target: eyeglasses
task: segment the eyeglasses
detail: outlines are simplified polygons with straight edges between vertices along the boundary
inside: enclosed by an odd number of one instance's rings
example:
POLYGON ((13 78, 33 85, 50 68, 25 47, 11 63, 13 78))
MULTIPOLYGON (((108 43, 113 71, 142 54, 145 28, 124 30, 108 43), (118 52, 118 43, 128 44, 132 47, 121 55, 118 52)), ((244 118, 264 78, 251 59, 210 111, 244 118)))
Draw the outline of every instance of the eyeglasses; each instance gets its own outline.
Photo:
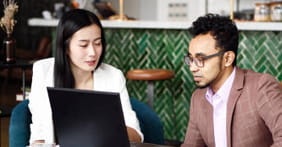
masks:
POLYGON ((198 57, 192 58, 194 57, 189 56, 188 54, 184 56, 184 60, 185 64, 187 64, 189 66, 194 62, 197 67, 204 67, 204 61, 213 57, 219 56, 220 55, 226 52, 224 51, 226 50, 223 50, 219 52, 208 56, 198 57))

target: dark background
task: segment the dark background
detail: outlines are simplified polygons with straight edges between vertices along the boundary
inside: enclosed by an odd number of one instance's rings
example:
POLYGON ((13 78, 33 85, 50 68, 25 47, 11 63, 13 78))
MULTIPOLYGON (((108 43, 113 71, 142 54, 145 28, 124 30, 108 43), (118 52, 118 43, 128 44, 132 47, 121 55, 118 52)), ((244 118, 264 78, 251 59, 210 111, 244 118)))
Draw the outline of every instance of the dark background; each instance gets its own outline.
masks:
MULTIPOLYGON (((19 6, 19 9, 15 16, 17 23, 14 28, 13 37, 15 37, 17 42, 17 48, 29 50, 36 50, 40 39, 44 36, 50 36, 51 34, 51 29, 53 28, 43 27, 29 27, 27 23, 29 18, 38 17, 42 17, 41 12, 44 10, 48 10, 52 12, 54 11, 54 4, 57 2, 61 2, 65 4, 65 6, 69 6, 70 4, 70 0, 16 0, 19 6)), ((2 51, 3 45, 3 39, 6 35, 1 28, 0 35, 0 48, 2 51)), ((4 14, 3 13, 4 10, 3 5, 3 0, 1 0, 0 7, 1 12, 0 13, 0 17, 2 18, 4 14)))

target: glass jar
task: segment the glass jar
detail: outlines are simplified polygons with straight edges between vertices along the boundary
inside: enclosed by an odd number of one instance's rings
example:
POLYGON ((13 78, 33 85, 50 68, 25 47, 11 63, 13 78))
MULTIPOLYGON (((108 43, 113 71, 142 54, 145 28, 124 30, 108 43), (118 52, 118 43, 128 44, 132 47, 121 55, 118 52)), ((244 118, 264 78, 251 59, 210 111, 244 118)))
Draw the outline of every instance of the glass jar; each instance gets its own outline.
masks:
POLYGON ((272 0, 270 4, 270 17, 272 21, 280 21, 278 22, 282 21, 282 0, 272 0))
POLYGON ((269 1, 265 0, 261 0, 259 1, 257 0, 255 3, 255 15, 254 17, 255 21, 270 21, 270 6, 269 1))

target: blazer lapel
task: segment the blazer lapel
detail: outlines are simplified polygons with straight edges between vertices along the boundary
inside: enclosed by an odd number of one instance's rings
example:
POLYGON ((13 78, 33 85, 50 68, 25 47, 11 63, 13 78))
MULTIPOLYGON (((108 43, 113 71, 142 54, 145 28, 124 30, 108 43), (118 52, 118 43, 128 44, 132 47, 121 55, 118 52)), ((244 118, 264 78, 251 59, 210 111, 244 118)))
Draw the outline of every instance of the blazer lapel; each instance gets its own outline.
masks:
POLYGON ((208 120, 213 120, 210 122, 208 122, 207 126, 208 124, 207 130, 208 128, 208 135, 209 133, 208 138, 210 145, 208 146, 215 147, 215 141, 214 132, 214 128, 213 113, 213 106, 205 99, 207 104, 206 115, 208 120))
POLYGON ((240 96, 242 91, 241 91, 244 85, 244 71, 236 67, 236 72, 235 77, 230 93, 227 105, 227 125, 226 123, 227 131, 227 143, 228 147, 231 147, 232 143, 231 137, 232 139, 232 134, 231 130, 232 124, 233 115, 236 104, 240 96))
POLYGON ((207 143, 209 147, 215 147, 214 133, 213 112, 213 108, 211 104, 208 101, 205 96, 207 89, 208 88, 206 88, 202 90, 199 96, 200 99, 201 97, 201 106, 203 106, 204 107, 199 107, 200 110, 198 111, 202 111, 204 112, 204 116, 201 121, 203 121, 203 126, 206 126, 207 132, 207 143))

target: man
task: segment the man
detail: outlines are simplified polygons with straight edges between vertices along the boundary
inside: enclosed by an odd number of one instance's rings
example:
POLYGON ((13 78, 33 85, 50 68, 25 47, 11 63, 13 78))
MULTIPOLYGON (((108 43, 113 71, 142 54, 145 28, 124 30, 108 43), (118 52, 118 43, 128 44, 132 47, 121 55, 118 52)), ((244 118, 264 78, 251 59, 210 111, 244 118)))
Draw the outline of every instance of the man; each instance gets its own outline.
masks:
POLYGON ((195 83, 199 88, 194 92, 191 99, 190 114, 190 119, 188 125, 187 133, 182 147, 275 147, 282 147, 282 92, 276 79, 268 74, 256 73, 250 70, 244 70, 236 67, 236 58, 238 46, 238 30, 234 22, 228 18, 217 15, 209 14, 199 18, 194 22, 191 31, 193 38, 190 43, 188 53, 185 57, 185 63, 189 66, 190 70, 193 75, 195 83))

